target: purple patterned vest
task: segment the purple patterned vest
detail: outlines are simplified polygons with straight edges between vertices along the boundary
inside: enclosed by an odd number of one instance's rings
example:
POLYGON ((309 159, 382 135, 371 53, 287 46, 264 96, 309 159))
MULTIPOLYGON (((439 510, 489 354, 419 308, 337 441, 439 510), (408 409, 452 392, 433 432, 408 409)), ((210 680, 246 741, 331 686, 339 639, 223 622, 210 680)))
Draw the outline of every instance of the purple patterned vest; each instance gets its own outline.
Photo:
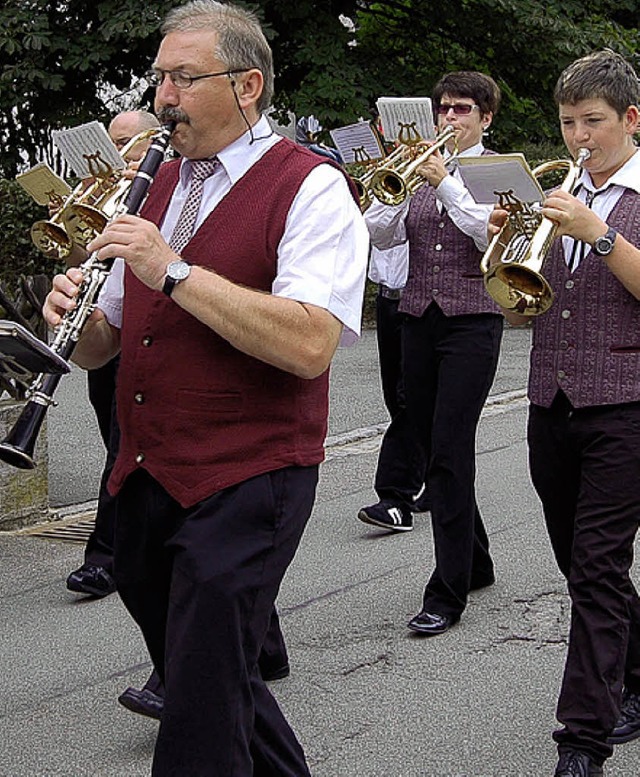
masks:
MULTIPOLYGON (((628 292, 607 267, 603 259, 591 252, 583 259, 575 272, 569 273, 562 250, 562 241, 557 239, 544 265, 543 272, 556 295, 553 305, 547 313, 535 318, 529 384, 529 397, 532 403, 549 408, 559 388, 563 390, 575 408, 640 401, 640 302, 628 292)), ((627 189, 610 214, 607 222, 635 245, 640 245, 640 195, 627 189)))
POLYGON ((434 300, 446 316, 468 314, 491 313, 501 313, 500 309, 485 290, 480 265, 482 255, 471 238, 459 230, 445 211, 441 215, 437 209, 435 192, 432 186, 424 185, 413 196, 406 219, 406 229, 409 242, 409 264, 408 277, 399 308, 400 312, 420 317, 434 300))

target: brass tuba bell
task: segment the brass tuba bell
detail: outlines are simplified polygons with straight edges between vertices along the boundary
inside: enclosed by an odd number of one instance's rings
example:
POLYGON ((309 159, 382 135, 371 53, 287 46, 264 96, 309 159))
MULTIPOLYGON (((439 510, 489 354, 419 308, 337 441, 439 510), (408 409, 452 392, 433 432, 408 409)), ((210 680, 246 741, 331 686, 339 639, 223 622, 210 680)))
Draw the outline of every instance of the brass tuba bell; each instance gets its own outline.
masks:
MULTIPOLYGON (((538 206, 524 203, 508 192, 498 194, 498 206, 508 212, 507 219, 499 233, 494 236, 482 258, 480 266, 484 276, 484 285, 490 296, 505 310, 525 316, 535 316, 545 312, 552 306, 554 294, 548 282, 541 273, 542 266, 555 238, 558 227, 556 223, 540 214, 538 206)), ((532 171, 536 178, 557 170, 568 170, 560 189, 571 193, 576 185, 584 163, 590 156, 590 150, 581 148, 576 160, 567 159, 553 160, 541 164, 532 171)))

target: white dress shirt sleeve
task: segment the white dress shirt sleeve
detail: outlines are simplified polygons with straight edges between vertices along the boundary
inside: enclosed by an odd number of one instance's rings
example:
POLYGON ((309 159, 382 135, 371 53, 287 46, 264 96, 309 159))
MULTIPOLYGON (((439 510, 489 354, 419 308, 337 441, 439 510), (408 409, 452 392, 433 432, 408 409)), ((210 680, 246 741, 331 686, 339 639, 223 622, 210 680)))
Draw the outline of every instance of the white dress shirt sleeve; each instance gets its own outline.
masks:
POLYGON ((312 170, 304 181, 292 203, 287 217, 284 233, 279 245, 277 274, 272 286, 273 294, 322 307, 332 313, 345 327, 341 344, 348 345, 355 341, 360 332, 362 306, 369 248, 369 239, 366 225, 343 174, 329 164, 321 164, 312 170))

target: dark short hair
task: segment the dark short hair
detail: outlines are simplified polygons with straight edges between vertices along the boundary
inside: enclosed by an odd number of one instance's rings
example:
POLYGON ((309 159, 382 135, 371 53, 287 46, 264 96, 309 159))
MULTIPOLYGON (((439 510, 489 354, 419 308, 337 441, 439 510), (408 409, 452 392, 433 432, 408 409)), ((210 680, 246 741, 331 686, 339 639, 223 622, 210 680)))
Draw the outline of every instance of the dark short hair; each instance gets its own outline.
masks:
POLYGON ((591 53, 573 62, 560 75, 554 91, 554 97, 558 105, 564 104, 573 105, 583 100, 600 98, 607 102, 621 117, 628 107, 640 103, 640 84, 634 68, 619 54, 609 49, 591 53))
POLYGON ((437 82, 432 92, 433 108, 437 109, 444 94, 448 94, 454 97, 472 98, 478 106, 482 114, 491 113, 495 115, 500 105, 501 95, 498 85, 490 76, 476 71, 459 71, 446 74, 437 82))

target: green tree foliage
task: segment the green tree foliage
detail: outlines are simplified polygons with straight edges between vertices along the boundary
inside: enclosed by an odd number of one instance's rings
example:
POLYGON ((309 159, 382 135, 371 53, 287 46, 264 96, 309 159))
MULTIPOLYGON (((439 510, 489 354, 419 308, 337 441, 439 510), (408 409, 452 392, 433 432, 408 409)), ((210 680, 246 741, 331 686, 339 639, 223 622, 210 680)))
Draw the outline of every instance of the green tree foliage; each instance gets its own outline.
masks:
POLYGON ((633 61, 638 48, 640 16, 638 2, 633 0, 595 0, 586 4, 579 0, 450 0, 445 4, 431 0, 384 0, 365 4, 358 14, 358 56, 363 67, 367 61, 380 93, 403 95, 427 95, 443 72, 455 70, 478 70, 492 75, 501 87, 503 95, 502 109, 493 130, 501 148, 508 149, 532 143, 559 142, 556 110, 552 100, 554 85, 562 69, 576 58, 594 50, 610 47, 633 61))
MULTIPOLYGON (((492 75, 503 89, 503 106, 492 130, 491 144, 499 150, 561 147, 551 90, 561 69, 573 59, 589 51, 608 46, 633 60, 638 49, 640 16, 638 0, 452 0, 282 0, 255 0, 243 3, 259 13, 274 51, 276 70, 276 108, 301 116, 313 113, 327 129, 372 116, 376 99, 382 95, 428 95, 438 78, 448 70, 477 69, 492 75)), ((149 0, 141 5, 112 0, 5 0, 0 6, 0 175, 11 180, 19 170, 45 157, 51 161, 50 131, 95 119, 106 121, 119 109, 134 107, 125 100, 153 60, 159 41, 160 21, 177 0, 149 0), (104 97, 114 93, 123 97, 109 101, 104 97)), ((3 249, 21 253, 10 264, 32 261, 20 246, 23 239, 3 249)), ((0 231, 8 235, 17 226, 0 210, 0 231)), ((149 107, 153 95, 146 91, 137 107, 149 107)), ((29 225, 22 225, 25 236, 29 225)))

